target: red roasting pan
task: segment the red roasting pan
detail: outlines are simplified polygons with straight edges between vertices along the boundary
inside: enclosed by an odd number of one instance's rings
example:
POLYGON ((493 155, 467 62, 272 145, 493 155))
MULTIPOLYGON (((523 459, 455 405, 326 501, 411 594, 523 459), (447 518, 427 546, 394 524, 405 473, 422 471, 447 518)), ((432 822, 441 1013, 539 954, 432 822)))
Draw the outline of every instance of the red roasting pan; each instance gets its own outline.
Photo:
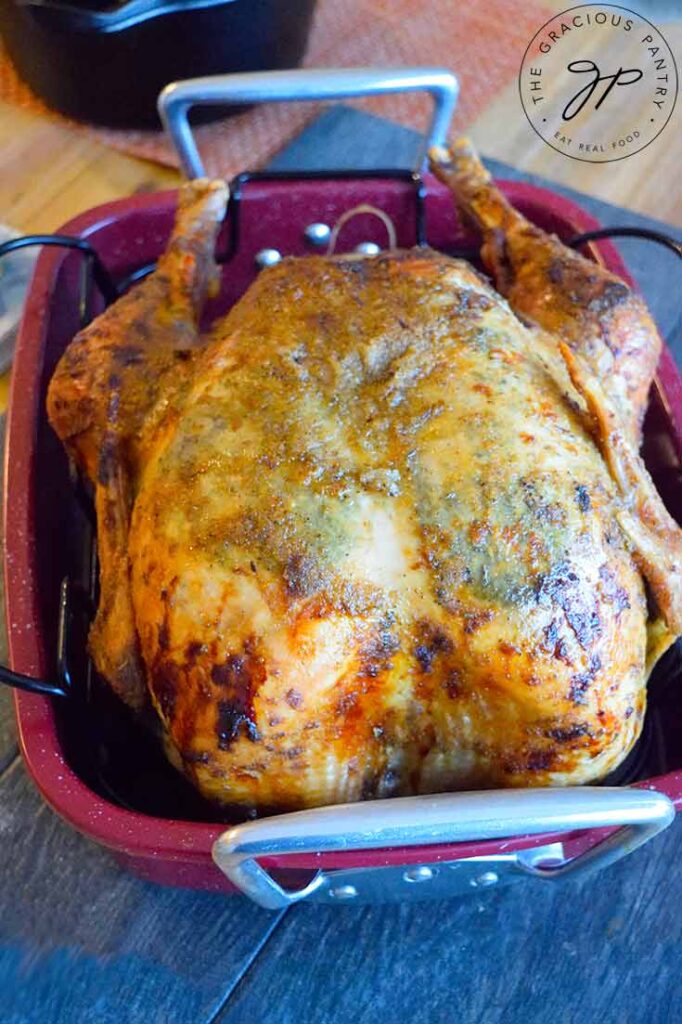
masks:
MULTIPOLYGON (((47 803, 70 824, 107 849, 126 869, 155 882, 202 889, 245 892, 265 907, 279 907, 304 898, 331 902, 446 895, 533 876, 552 879, 612 862, 666 826, 682 802, 682 700, 674 684, 676 652, 671 652, 653 678, 644 735, 618 776, 604 786, 427 796, 369 802, 244 821, 202 803, 166 764, 158 745, 112 700, 65 699, 16 691, 16 707, 21 747, 28 770, 47 803)), ((46 422, 45 395, 55 364, 78 328, 85 268, 92 264, 78 251, 45 247, 37 262, 19 334, 13 373, 6 445, 4 543, 7 622, 12 670, 48 680, 56 676, 61 581, 83 577, 83 548, 90 533, 62 449, 46 422)), ((448 252, 470 249, 475 242, 456 217, 450 196, 434 178, 384 172, 337 176, 240 176, 216 250, 226 255, 221 294, 207 311, 207 319, 226 310, 248 288, 267 249, 294 255, 313 251, 311 225, 333 225, 344 212, 364 202, 384 210, 394 222, 399 246, 414 246, 423 232, 431 246, 448 252)), ((59 233, 88 240, 113 279, 120 281, 159 256, 171 230, 177 193, 163 192, 104 204, 73 219, 59 233)), ((667 348, 663 350, 645 426, 644 453, 650 470, 673 515, 681 516, 682 379, 667 348)), ((581 207, 550 191, 527 184, 500 181, 504 194, 529 220, 567 240, 600 227, 581 207)), ((345 225, 338 249, 347 251, 366 241, 384 244, 380 219, 359 216, 345 225)), ((586 244, 584 250, 631 284, 628 273, 611 243, 586 244)), ((71 658, 83 662, 84 631, 73 628, 59 648, 81 646, 71 658)), ((241 101, 234 88, 221 88, 220 98, 241 101)), ((93 311, 103 307, 97 290, 92 290, 93 311)), ((105 691, 91 680, 90 691, 105 691)))

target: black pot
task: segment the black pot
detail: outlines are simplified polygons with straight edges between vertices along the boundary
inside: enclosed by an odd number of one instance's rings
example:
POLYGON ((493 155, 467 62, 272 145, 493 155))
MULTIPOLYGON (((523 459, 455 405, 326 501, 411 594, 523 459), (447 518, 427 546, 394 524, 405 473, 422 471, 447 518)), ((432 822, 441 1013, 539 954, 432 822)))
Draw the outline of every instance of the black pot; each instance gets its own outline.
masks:
MULTIPOLYGON (((168 82, 204 75, 298 66, 305 50, 316 0, 131 0, 108 7, 98 6, 96 0, 87 0, 79 6, 44 0, 0 0, 0 28, 6 47, 21 77, 50 106, 69 117, 112 127, 160 127, 156 106, 157 95, 168 82)), ((204 110, 196 120, 224 116, 230 109, 212 107, 204 110)))

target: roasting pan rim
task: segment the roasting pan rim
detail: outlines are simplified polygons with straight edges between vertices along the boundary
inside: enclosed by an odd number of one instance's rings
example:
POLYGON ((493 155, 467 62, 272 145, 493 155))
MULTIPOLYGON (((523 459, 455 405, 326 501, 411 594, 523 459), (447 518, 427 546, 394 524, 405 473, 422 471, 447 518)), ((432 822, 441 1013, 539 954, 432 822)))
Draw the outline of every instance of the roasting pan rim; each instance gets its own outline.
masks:
MULTIPOLYGON (((55 250, 42 250, 36 265, 18 339, 8 413, 5 467, 4 547, 7 625, 11 668, 27 674, 45 675, 50 667, 44 637, 40 635, 38 604, 39 574, 35 561, 33 474, 36 456, 42 397, 40 386, 50 306, 59 269, 67 256, 55 250)), ((116 806, 94 792, 66 762, 57 731, 52 698, 17 692, 15 702, 21 749, 27 768, 46 801, 69 823, 99 843, 124 855, 152 860, 209 862, 211 846, 225 825, 156 818, 116 806)), ((174 209, 177 190, 167 190, 105 203, 73 218, 59 231, 91 239, 132 213, 166 215, 174 209)), ((601 224, 576 203, 548 189, 524 182, 497 180, 511 201, 536 207, 574 229, 585 232, 599 228, 601 224)), ((497 852, 502 844, 509 851, 556 841, 557 835, 522 837, 429 849, 429 859, 454 859, 497 852)), ((669 402, 678 439, 682 434, 682 377, 665 345, 658 373, 664 397, 669 402)), ((682 808, 682 769, 636 784, 664 792, 682 808)), ((589 247, 608 266, 632 285, 632 280, 614 246, 606 240, 589 247)), ((384 852, 372 855, 374 863, 417 863, 424 858, 424 847, 384 852)), ((351 855, 330 855, 321 859, 309 854, 286 862, 301 867, 352 865, 351 855)), ((428 195, 441 188, 427 175, 428 195)), ((360 866, 368 863, 367 853, 356 859, 360 866)), ((267 182, 258 186, 267 191, 267 182)))

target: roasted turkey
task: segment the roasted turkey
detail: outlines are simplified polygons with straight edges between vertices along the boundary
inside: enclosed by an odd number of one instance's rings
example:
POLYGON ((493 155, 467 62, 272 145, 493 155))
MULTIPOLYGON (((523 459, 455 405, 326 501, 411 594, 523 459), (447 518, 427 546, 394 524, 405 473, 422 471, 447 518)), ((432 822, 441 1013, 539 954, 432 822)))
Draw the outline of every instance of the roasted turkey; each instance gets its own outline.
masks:
POLYGON ((56 370, 48 394, 49 421, 95 487, 102 597, 89 641, 96 667, 125 701, 138 709, 150 700, 162 723, 168 752, 207 798, 262 811, 457 789, 577 784, 600 780, 623 760, 641 732, 650 667, 682 630, 682 540, 638 455, 641 423, 661 342, 644 304, 621 280, 528 223, 498 192, 466 141, 431 153, 432 168, 482 235, 482 258, 495 287, 467 263, 428 249, 286 259, 261 273, 242 299, 202 337, 197 327, 202 302, 218 285, 212 250, 228 197, 224 183, 198 179, 182 188, 174 233, 155 273, 109 308, 72 341, 56 370))

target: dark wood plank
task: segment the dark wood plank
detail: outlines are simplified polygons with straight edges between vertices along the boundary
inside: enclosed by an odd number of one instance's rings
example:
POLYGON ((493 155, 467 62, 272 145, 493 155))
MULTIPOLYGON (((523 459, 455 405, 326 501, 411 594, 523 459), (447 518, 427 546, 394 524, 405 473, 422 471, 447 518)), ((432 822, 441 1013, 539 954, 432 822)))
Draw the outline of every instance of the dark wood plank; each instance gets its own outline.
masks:
POLYGON ((110 856, 73 831, 46 807, 26 776, 21 762, 17 760, 0 781, 0 833, 3 855, 0 892, 0 1020, 14 1024, 138 1024, 199 1024, 212 1018, 267 937, 280 919, 240 898, 162 888, 138 881, 120 870, 110 856))
POLYGON ((0 777, 17 755, 18 751, 16 739, 16 727, 13 706, 13 697, 10 689, 0 685, 0 777))
POLYGON ((627 1024, 664 1024, 682 1019, 680 956, 682 945, 682 875, 676 868, 682 853, 682 821, 676 822, 668 833, 599 876, 556 884, 532 880, 505 889, 446 902, 361 908, 300 906, 291 910, 217 1019, 217 1024, 328 1024, 351 1021, 355 1024, 438 1024, 517 1024, 585 1024, 600 1021, 627 1024))

